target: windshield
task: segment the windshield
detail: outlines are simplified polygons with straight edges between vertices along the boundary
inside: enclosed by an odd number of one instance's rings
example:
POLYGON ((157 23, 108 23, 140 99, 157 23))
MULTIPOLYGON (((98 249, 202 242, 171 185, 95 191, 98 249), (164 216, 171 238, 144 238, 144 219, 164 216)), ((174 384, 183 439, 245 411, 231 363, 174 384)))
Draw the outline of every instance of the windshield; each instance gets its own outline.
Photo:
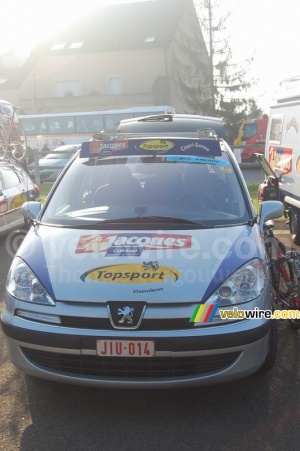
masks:
POLYGON ((54 192, 40 220, 45 223, 69 226, 81 226, 118 222, 148 222, 176 219, 180 222, 184 220, 203 225, 221 226, 249 221, 249 214, 243 192, 235 172, 225 152, 220 157, 211 158, 211 164, 199 163, 197 157, 185 155, 184 162, 175 155, 161 156, 163 155, 96 158, 90 159, 77 157, 67 171, 54 192))
POLYGON ((242 140, 246 141, 247 140, 252 137, 255 136, 257 132, 257 128, 255 123, 252 123, 248 124, 244 124, 243 129, 243 135, 242 140))

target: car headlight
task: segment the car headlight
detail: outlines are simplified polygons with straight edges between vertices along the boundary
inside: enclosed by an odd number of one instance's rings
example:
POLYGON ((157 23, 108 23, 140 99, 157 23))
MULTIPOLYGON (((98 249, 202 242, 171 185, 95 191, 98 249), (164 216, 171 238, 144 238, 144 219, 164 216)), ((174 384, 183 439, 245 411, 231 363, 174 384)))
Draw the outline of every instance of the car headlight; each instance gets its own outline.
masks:
POLYGON ((265 287, 265 282, 266 278, 264 269, 261 260, 257 259, 253 259, 233 273, 215 292, 206 302, 207 304, 216 303, 220 306, 233 305, 245 302, 249 302, 258 297, 265 287))
POLYGON ((44 287, 33 272, 23 260, 19 257, 15 257, 11 266, 10 270, 8 274, 6 287, 9 294, 18 299, 28 302, 39 304, 49 305, 53 306, 55 303, 44 287))

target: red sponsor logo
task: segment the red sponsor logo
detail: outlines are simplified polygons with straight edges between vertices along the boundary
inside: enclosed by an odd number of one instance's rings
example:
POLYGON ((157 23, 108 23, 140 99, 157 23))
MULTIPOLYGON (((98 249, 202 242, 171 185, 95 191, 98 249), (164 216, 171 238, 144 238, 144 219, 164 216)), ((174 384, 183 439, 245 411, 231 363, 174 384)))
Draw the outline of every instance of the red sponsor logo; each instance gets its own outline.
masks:
POLYGON ((77 246, 76 253, 93 253, 106 252, 106 255, 121 255, 125 256, 132 255, 140 255, 145 250, 174 249, 184 249, 191 248, 191 236, 186 235, 164 234, 130 233, 128 234, 102 234, 81 236, 77 246), (121 254, 119 253, 120 249, 127 251, 121 254), (140 251, 137 253, 133 251, 133 250, 140 251))
POLYGON ((269 151, 269 162, 272 169, 279 169, 282 175, 290 173, 292 170, 292 159, 293 161, 292 154, 292 150, 291 148, 287 148, 272 146, 270 146, 269 151))
POLYGON ((8 211, 8 201, 6 200, 2 201, 0 203, 0 214, 5 213, 8 211))

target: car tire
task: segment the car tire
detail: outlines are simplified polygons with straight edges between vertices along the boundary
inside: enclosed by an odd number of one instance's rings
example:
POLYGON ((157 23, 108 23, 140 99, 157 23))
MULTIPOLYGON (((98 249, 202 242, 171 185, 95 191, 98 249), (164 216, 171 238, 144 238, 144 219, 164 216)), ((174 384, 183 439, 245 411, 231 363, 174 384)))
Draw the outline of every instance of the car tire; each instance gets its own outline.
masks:
POLYGON ((269 338, 269 349, 265 360, 263 364, 259 369, 256 374, 264 374, 270 371, 274 366, 276 361, 278 349, 278 334, 277 321, 273 319, 271 323, 271 326, 269 338))
POLYGON ((31 225, 29 221, 27 221, 29 220, 25 218, 24 221, 24 230, 28 231, 30 229, 31 225))
POLYGON ((290 207, 289 210, 289 228, 292 238, 293 242, 297 245, 300 245, 300 211, 299 209, 294 207, 290 207))

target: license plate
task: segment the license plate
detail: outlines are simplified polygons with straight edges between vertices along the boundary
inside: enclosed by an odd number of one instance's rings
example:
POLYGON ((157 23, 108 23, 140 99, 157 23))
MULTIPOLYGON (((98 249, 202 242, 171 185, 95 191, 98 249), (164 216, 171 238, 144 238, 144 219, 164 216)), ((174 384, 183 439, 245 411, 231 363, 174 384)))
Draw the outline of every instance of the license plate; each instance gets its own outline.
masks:
POLYGON ((154 341, 150 341, 112 340, 97 340, 97 347, 96 349, 97 355, 107 357, 153 357, 155 354, 155 345, 154 341))

